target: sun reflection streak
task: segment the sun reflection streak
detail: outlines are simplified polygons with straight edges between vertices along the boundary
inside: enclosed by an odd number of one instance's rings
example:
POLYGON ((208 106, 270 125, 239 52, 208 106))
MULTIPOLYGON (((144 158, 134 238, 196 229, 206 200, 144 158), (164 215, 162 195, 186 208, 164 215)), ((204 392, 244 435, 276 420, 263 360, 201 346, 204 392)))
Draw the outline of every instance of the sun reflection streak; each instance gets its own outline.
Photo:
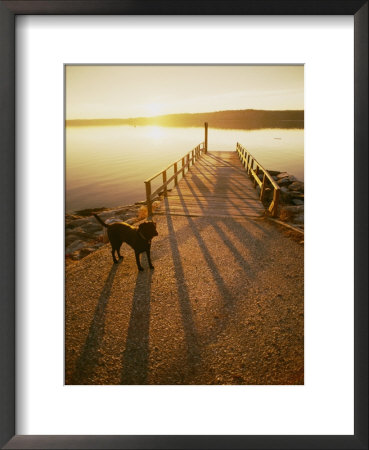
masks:
POLYGON ((164 137, 164 132, 163 127, 157 126, 151 126, 147 127, 146 133, 149 138, 155 139, 159 139, 164 137))

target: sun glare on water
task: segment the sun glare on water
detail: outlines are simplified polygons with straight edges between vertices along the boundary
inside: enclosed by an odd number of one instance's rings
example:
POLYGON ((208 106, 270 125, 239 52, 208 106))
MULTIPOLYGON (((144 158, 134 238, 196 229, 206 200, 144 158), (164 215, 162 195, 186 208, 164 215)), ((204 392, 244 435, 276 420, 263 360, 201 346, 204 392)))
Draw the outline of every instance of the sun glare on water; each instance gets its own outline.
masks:
POLYGON ((163 128, 159 126, 151 126, 147 127, 146 133, 149 138, 155 139, 159 139, 163 137, 164 133, 163 128))

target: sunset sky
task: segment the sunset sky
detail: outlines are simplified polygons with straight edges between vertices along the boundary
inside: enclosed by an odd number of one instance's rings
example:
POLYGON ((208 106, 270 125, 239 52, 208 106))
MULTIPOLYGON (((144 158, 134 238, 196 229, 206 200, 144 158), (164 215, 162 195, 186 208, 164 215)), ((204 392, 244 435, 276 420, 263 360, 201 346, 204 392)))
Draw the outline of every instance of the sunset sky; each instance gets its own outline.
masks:
POLYGON ((191 113, 241 109, 267 109, 271 110, 304 109, 304 66, 159 66, 131 66, 127 65, 111 66, 75 66, 67 65, 66 70, 66 119, 119 118, 125 118, 176 113, 191 113))

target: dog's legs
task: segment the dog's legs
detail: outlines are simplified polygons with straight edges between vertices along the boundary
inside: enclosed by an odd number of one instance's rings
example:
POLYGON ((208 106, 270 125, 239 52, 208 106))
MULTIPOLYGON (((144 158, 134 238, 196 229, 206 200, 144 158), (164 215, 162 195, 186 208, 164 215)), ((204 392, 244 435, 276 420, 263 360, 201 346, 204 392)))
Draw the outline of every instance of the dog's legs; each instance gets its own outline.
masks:
POLYGON ((121 259, 122 261, 123 257, 120 253, 120 245, 117 250, 117 254, 120 261, 121 259))
POLYGON ((116 248, 112 247, 112 253, 113 261, 114 263, 118 263, 118 261, 115 256, 115 249, 116 248))
POLYGON ((150 269, 154 269, 154 265, 153 267, 151 260, 150 247, 150 245, 146 251, 147 258, 150 269))
POLYGON ((135 250, 135 254, 137 266, 140 271, 143 271, 144 270, 140 263, 140 253, 136 251, 135 250))

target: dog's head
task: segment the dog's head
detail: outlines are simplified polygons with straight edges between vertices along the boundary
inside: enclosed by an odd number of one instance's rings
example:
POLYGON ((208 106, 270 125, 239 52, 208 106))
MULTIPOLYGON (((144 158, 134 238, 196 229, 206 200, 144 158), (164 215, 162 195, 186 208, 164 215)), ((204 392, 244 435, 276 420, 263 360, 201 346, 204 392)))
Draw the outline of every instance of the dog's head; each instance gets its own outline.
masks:
POLYGON ((158 236, 158 233, 156 227, 156 223, 152 221, 146 221, 142 223, 141 223, 138 228, 140 232, 147 240, 151 240, 153 237, 158 236))

